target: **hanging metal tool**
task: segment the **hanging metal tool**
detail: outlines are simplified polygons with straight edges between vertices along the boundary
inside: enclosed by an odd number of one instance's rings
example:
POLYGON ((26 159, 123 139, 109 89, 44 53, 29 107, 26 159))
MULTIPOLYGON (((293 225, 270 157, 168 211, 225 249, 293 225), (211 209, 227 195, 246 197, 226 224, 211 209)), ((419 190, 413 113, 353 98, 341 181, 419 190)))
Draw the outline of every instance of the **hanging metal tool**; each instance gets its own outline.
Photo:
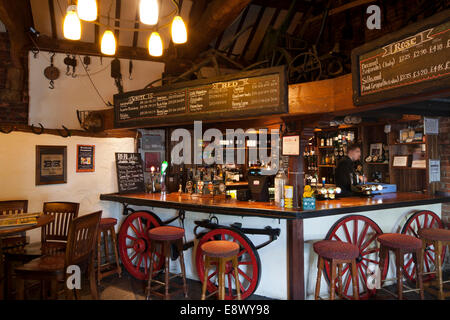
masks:
POLYGON ((46 78, 50 80, 49 84, 49 88, 52 89, 54 89, 54 80, 58 79, 60 74, 60 73, 59 69, 54 66, 54 59, 55 53, 49 53, 51 54, 50 61, 50 66, 46 67, 44 70, 44 74, 46 78))
POLYGON ((123 89, 122 78, 120 67, 120 60, 116 58, 111 62, 111 77, 115 79, 115 84, 117 88, 119 93, 123 93, 123 89))
POLYGON ((65 59, 64 58, 64 63, 65 63, 67 67, 66 71, 66 75, 70 75, 74 78, 76 77, 75 72, 77 64, 77 60, 74 55, 71 58, 69 54, 68 53, 65 59), (72 68, 72 72, 70 72, 70 68, 72 68))
POLYGON ((85 56, 83 59, 83 63, 86 71, 89 71, 89 65, 91 64, 91 60, 90 56, 85 56))

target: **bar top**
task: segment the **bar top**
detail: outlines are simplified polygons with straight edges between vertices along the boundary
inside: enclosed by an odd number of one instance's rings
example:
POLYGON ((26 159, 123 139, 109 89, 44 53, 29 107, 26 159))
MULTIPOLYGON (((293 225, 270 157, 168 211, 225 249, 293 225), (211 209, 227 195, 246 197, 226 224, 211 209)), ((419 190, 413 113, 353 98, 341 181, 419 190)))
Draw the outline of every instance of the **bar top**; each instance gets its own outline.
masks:
POLYGON ((434 196, 425 194, 398 192, 368 197, 347 197, 334 200, 325 200, 316 202, 316 210, 309 210, 280 208, 272 202, 261 202, 239 201, 234 199, 214 198, 209 198, 194 196, 187 194, 172 193, 164 195, 159 193, 149 194, 145 193, 131 194, 104 194, 100 195, 100 199, 134 205, 178 209, 216 214, 224 214, 244 216, 256 216, 268 218, 283 219, 304 219, 332 215, 410 206, 450 202, 450 196, 434 196))

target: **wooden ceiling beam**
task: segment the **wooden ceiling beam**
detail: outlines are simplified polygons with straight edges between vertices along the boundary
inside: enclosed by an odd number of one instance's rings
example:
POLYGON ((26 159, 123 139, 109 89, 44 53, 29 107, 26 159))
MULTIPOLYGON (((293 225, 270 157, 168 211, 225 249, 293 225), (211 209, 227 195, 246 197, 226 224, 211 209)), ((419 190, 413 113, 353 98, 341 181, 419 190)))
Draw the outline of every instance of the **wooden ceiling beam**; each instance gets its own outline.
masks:
MULTIPOLYGON (((62 40, 58 40, 42 35, 37 39, 36 43, 40 50, 63 53, 94 56, 106 56, 101 53, 98 44, 79 41, 62 40)), ((118 46, 115 57, 122 59, 142 60, 147 61, 164 62, 163 58, 153 57, 148 54, 148 50, 144 48, 123 46, 118 46)))
POLYGON ((203 12, 195 26, 189 32, 189 36, 187 44, 183 46, 182 53, 183 58, 192 59, 196 58, 199 54, 207 49, 211 41, 220 35, 222 31, 226 29, 239 15, 242 11, 252 0, 212 0, 203 12))
POLYGON ((24 50, 29 44, 29 39, 27 35, 29 28, 34 26, 31 10, 31 6, 29 0, 0 0, 0 19, 7 29, 10 41, 10 51, 11 65, 8 67, 7 72, 6 89, 1 91, 0 92, 0 101, 5 102, 18 102, 22 100, 24 87, 26 70, 23 64, 24 50))

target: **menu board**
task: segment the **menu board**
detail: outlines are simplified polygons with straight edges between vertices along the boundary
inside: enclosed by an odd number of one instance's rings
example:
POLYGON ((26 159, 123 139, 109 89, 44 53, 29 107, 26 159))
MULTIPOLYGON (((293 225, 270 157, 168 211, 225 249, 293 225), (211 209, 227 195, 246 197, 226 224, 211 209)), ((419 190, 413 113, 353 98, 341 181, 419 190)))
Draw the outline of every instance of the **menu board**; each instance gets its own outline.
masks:
POLYGON ((136 127, 154 124, 184 123, 196 120, 218 120, 226 118, 235 118, 256 116, 268 114, 284 113, 288 111, 285 66, 237 73, 220 77, 197 80, 141 90, 114 95, 115 121, 115 127, 136 127))
POLYGON ((394 99, 417 94, 435 91, 450 87, 450 22, 448 18, 450 14, 450 9, 439 14, 367 44, 352 51, 353 95, 354 105, 361 105, 394 99))
POLYGON ((143 169, 142 160, 139 153, 115 153, 117 174, 118 181, 119 193, 124 193, 145 192, 144 176, 143 169))

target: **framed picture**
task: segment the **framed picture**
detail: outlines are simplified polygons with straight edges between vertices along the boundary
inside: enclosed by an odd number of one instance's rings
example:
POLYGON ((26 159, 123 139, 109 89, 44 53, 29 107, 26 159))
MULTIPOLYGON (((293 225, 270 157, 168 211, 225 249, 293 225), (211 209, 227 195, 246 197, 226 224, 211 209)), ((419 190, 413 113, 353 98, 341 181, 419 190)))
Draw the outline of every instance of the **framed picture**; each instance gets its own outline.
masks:
POLYGON ((370 156, 374 157, 375 156, 380 157, 383 153, 383 144, 381 143, 376 143, 374 144, 370 144, 370 156))
POLYGON ((95 146, 93 145, 77 145, 76 166, 76 172, 94 172, 95 170, 95 146))
POLYGON ((409 165, 409 156, 394 156, 393 161, 392 167, 408 167, 409 165))
POLYGON ((151 167, 154 167, 156 171, 156 168, 161 166, 161 152, 145 152, 145 171, 147 172, 151 172, 151 167))
POLYGON ((36 185, 58 184, 67 183, 67 146, 41 146, 37 145, 36 148, 36 168, 35 177, 36 185))
POLYGON ((300 155, 300 136, 298 135, 294 135, 292 136, 284 136, 282 140, 282 155, 285 156, 296 156, 300 155))

